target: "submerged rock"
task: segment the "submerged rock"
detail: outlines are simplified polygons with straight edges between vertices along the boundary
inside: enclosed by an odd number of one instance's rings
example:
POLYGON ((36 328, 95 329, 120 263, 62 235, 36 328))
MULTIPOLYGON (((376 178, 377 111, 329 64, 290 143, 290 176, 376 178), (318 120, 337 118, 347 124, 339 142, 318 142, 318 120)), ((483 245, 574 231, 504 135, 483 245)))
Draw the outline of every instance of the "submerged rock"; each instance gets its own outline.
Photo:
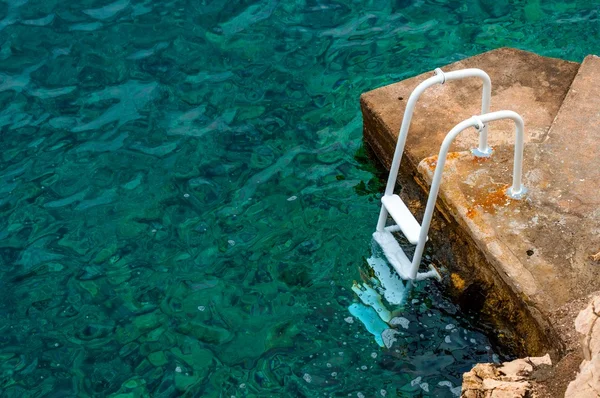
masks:
POLYGON ((242 364, 247 361, 252 362, 261 357, 267 350, 266 340, 268 332, 266 330, 254 334, 238 333, 233 340, 225 345, 223 349, 215 353, 221 361, 229 366, 232 366, 242 364))
POLYGON ((180 333, 193 336, 199 340, 209 344, 221 345, 229 341, 233 338, 233 334, 226 329, 216 326, 210 326, 200 322, 192 321, 182 325, 177 329, 180 333))
POLYGON ((138 330, 146 332, 155 329, 159 326, 165 321, 165 317, 161 314, 156 311, 151 313, 141 315, 135 318, 134 325, 138 330))
POLYGON ((175 357, 184 362, 190 367, 196 371, 208 372, 213 360, 213 353, 209 350, 202 348, 199 342, 189 342, 182 347, 182 349, 178 347, 171 349, 171 352, 175 357))
POLYGON ((148 361, 153 365, 158 367, 163 366, 169 361, 163 351, 158 351, 152 353, 148 355, 148 361))

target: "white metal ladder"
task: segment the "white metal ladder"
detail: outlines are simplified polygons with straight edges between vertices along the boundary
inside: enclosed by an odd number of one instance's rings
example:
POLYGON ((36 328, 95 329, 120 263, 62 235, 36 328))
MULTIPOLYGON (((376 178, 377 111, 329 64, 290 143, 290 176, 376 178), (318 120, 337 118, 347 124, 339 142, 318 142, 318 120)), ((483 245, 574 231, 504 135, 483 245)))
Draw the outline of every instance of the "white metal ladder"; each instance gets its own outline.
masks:
POLYGON ((418 85, 409 98, 402 123, 385 193, 381 200, 382 205, 376 230, 372 236, 381 247, 388 260, 402 278, 408 280, 420 280, 432 277, 442 279, 436 269, 431 264, 428 272, 418 272, 438 194, 443 170, 450 145, 458 134, 469 127, 475 127, 479 133, 479 147, 471 151, 475 156, 486 157, 491 155, 492 151, 487 142, 487 123, 494 120, 507 119, 514 120, 516 127, 516 136, 512 186, 506 194, 515 199, 521 198, 527 190, 521 184, 523 149, 523 120, 517 113, 510 111, 489 112, 491 92, 491 82, 488 75, 480 69, 467 69, 444 73, 439 68, 435 70, 435 75, 418 85), (435 84, 442 84, 447 81, 461 79, 467 77, 478 77, 483 80, 482 115, 465 120, 454 127, 446 136, 441 146, 423 218, 422 225, 420 225, 400 197, 393 193, 414 107, 419 97, 425 89, 435 84), (401 231, 410 243, 417 246, 411 261, 391 233, 401 231), (397 225, 385 226, 388 213, 397 225))

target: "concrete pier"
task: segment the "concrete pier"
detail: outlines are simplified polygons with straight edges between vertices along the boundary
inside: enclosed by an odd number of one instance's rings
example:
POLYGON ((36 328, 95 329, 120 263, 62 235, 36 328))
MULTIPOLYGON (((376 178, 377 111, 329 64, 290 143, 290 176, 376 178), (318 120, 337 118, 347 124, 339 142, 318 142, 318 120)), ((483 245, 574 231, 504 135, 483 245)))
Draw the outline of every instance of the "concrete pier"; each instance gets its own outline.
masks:
MULTIPOLYGON (((512 161, 514 145, 514 125, 507 121, 489 123, 489 141, 495 152, 489 159, 476 158, 469 151, 477 146, 478 134, 474 129, 463 132, 457 139, 447 162, 430 236, 435 260, 445 268, 443 276, 452 293, 461 304, 479 311, 496 325, 498 342, 523 355, 542 355, 549 351, 559 358, 564 351, 566 339, 560 325, 566 307, 600 288, 600 205, 600 58, 589 56, 580 64, 541 56, 519 50, 502 48, 441 67, 445 71, 473 67, 485 70, 492 79, 491 111, 514 110, 525 120, 524 185, 530 190, 523 200, 512 200, 503 193, 512 181, 512 161)), ((445 135, 457 123, 480 112, 481 82, 475 78, 432 87, 423 94, 415 110, 399 178, 403 198, 420 218, 436 162, 436 154, 445 135)), ((415 87, 432 74, 425 74, 368 92, 361 96, 365 140, 386 169, 390 165, 406 101, 415 87)))

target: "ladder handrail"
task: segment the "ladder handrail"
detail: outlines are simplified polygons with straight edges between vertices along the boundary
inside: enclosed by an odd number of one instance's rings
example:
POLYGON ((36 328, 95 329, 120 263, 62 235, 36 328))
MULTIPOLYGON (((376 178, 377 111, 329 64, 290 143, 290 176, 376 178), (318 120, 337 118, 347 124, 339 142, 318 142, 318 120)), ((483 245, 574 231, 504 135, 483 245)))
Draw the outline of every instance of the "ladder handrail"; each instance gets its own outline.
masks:
MULTIPOLYGON (((415 106, 421 94, 428 88, 436 84, 443 84, 448 81, 456 80, 471 77, 479 77, 483 81, 481 114, 486 114, 490 111, 491 89, 491 80, 489 76, 485 71, 475 68, 471 68, 448 72, 444 72, 439 68, 434 70, 435 75, 420 83, 413 91, 408 99, 398 137, 393 159, 386 186, 385 195, 392 195, 395 185, 411 121, 415 106)), ((487 142, 487 126, 484 125, 479 138, 479 147, 473 152, 478 156, 488 156, 491 152, 487 142)), ((388 215, 384 206, 382 206, 376 230, 379 231, 383 230, 388 215)))
POLYGON ((442 175, 450 146, 459 133, 470 127, 476 127, 481 133, 486 123, 493 121, 504 119, 509 119, 514 121, 516 128, 515 146, 513 172, 513 185, 508 189, 507 194, 513 198, 518 199, 526 192, 526 188, 522 184, 522 173, 524 130, 524 122, 520 115, 515 112, 504 110, 472 117, 457 124, 446 136, 442 144, 438 155, 436 168, 434 173, 426 207, 423 218, 419 239, 412 261, 411 268, 410 279, 415 279, 417 275, 427 237, 441 182, 442 175))
MULTIPOLYGON (((444 73, 440 68, 437 68, 434 75, 421 83, 414 89, 410 96, 406 106, 391 167, 385 194, 391 196, 397 178, 391 176, 397 176, 407 137, 415 106, 421 94, 428 88, 436 84, 443 84, 448 81, 456 80, 471 77, 480 77, 483 82, 482 105, 481 115, 489 112, 491 95, 491 80, 486 72, 480 69, 472 68, 444 73)), ((488 148, 487 143, 487 126, 484 126, 484 133, 480 136, 486 140, 480 143, 479 149, 485 152, 488 148)))

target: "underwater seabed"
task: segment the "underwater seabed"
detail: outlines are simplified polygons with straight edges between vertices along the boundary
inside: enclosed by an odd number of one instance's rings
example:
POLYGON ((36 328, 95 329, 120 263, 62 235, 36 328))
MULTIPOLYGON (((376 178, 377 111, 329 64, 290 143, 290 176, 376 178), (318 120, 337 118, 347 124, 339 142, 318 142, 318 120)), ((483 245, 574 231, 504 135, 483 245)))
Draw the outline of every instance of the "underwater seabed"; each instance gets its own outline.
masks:
POLYGON ((0 261, 0 389, 2 398, 134 395, 140 397, 217 396, 455 396, 462 374, 476 363, 494 361, 498 353, 472 315, 464 313, 444 295, 435 281, 421 281, 409 291, 395 284, 392 269, 377 274, 363 258, 384 258, 369 250, 382 189, 374 164, 361 155, 362 124, 358 100, 360 94, 478 52, 510 45, 564 58, 579 59, 596 49, 596 5, 565 2, 434 2, 257 0, 250 2, 213 1, 101 0, 70 2, 54 0, 0 1, 0 261), (367 304, 351 289, 355 279, 367 304))

